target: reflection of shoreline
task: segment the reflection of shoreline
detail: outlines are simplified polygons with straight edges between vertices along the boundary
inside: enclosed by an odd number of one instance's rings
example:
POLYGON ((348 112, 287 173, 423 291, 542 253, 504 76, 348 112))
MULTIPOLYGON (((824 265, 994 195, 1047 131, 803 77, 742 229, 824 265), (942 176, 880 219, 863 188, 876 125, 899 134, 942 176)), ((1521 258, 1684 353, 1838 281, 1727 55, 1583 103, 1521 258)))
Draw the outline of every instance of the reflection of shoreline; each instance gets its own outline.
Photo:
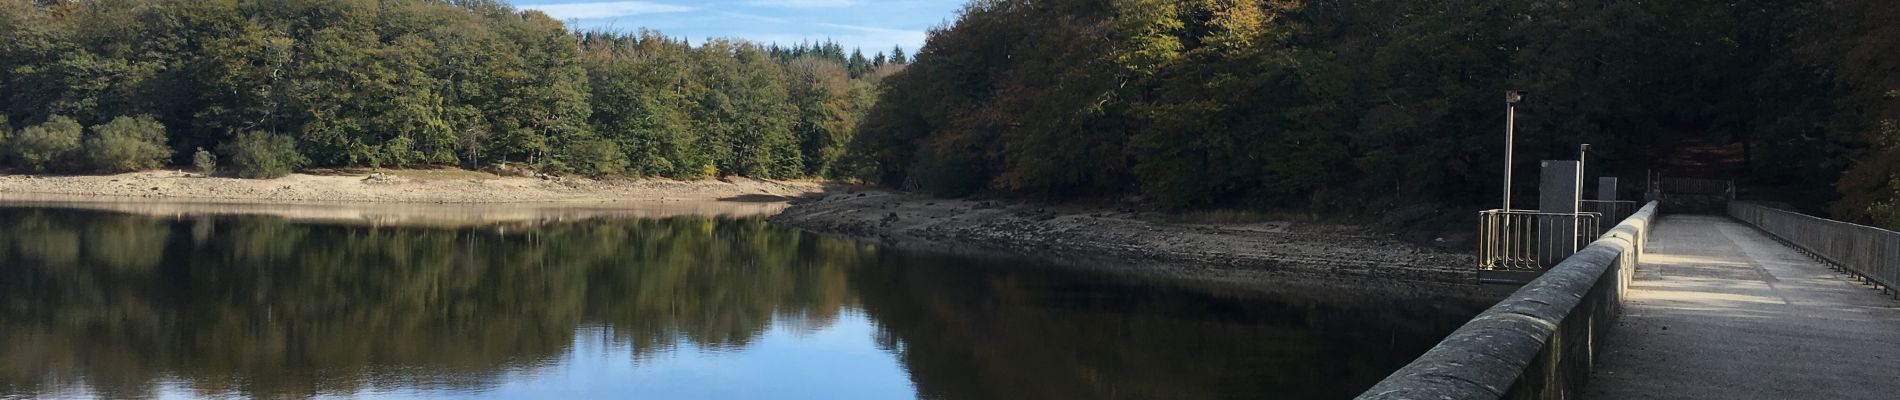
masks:
POLYGON ((1470 255, 1422 248, 1367 228, 1341 224, 1282 221, 1238 222, 1171 221, 1166 215, 1088 205, 1052 205, 1010 200, 946 199, 896 192, 870 191, 856 194, 835 194, 798 203, 771 217, 775 224, 878 245, 883 248, 970 255, 1002 259, 1035 259, 1055 267, 1123 275, 1127 277, 1239 293, 1264 294, 1339 303, 1365 303, 1397 300, 1488 305, 1507 296, 1516 287, 1478 284, 1470 255))
POLYGON ((1034 260, 1036 266, 1074 272, 1102 274, 1132 281, 1142 281, 1155 286, 1171 286, 1226 298, 1266 297, 1282 301, 1303 301, 1350 307, 1375 308, 1397 304, 1428 304, 1435 308, 1475 314, 1509 295, 1516 287, 1497 285, 1479 285, 1367 279, 1359 280, 1321 277, 1280 271, 1267 271, 1218 266, 1213 267, 1178 261, 1131 260, 1102 255, 1049 249, 1041 254, 1031 254, 1011 249, 977 246, 934 246, 903 242, 879 244, 882 248, 955 255, 983 259, 1021 263, 1025 260, 1034 260))
POLYGON ((86 210, 169 218, 234 215, 277 217, 299 222, 368 226, 393 226, 451 228, 505 224, 537 225, 547 223, 602 218, 613 219, 690 217, 740 218, 769 216, 786 208, 786 201, 689 200, 685 201, 638 200, 604 202, 600 201, 577 201, 489 204, 435 204, 344 202, 279 202, 197 199, 162 199, 50 194, 0 194, 0 207, 40 207, 86 210))
POLYGON ((704 348, 744 347, 776 321, 798 319, 797 326, 825 327, 853 300, 843 286, 845 270, 869 260, 871 249, 770 226, 758 218, 586 218, 507 229, 442 229, 291 222, 280 218, 237 215, 172 218, 76 208, 0 206, 0 267, 0 334, 0 398, 58 395, 110 398, 149 398, 171 382, 192 392, 187 397, 297 397, 365 391, 451 390, 447 397, 471 397, 507 382, 507 372, 559 364, 581 326, 609 326, 616 353, 632 357, 688 342, 704 348))
POLYGON ((1266 393, 1285 398, 1344 398, 1360 392, 1425 351, 1482 309, 1483 305, 1384 299, 1361 295, 1348 304, 1284 293, 1203 290, 1201 285, 1178 285, 1156 279, 1134 278, 898 252, 885 252, 887 265, 905 265, 901 268, 860 268, 851 275, 862 305, 885 333, 917 383, 922 398, 947 399, 1038 398, 1242 398, 1266 393))
POLYGON ((1069 271, 1011 258, 988 259, 885 249, 774 226, 759 218, 573 219, 515 229, 441 229, 298 223, 268 216, 176 217, 174 205, 158 204, 158 217, 75 208, 0 208, 0 266, 0 358, 0 396, 193 397, 433 396, 448 397, 534 397, 582 388, 571 395, 677 393, 628 382, 628 374, 597 371, 648 366, 654 379, 712 392, 687 398, 814 398, 866 390, 859 382, 872 377, 896 398, 985 399, 989 398, 1236 397, 1266 392, 1317 399, 1357 393, 1417 356, 1477 311, 1454 304, 1361 297, 1346 303, 1244 291, 1210 290, 1169 280, 1069 271), (700 368, 716 362, 719 371, 744 371, 724 381, 706 380, 700 368), (847 355, 857 367, 838 367, 847 355))

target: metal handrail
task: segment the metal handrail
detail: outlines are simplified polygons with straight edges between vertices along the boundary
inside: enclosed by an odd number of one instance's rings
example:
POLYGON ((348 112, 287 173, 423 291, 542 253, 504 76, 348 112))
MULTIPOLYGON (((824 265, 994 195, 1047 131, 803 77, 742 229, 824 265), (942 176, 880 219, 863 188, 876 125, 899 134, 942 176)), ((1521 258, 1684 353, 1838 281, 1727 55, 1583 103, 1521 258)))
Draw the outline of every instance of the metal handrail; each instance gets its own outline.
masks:
POLYGON ((1728 195, 1735 193, 1735 186, 1732 180, 1682 178, 1659 178, 1652 183, 1656 186, 1655 190, 1665 193, 1692 195, 1728 195))
POLYGON ((1889 289, 1900 283, 1900 232, 1850 223, 1825 219, 1748 202, 1737 201, 1728 203, 1729 216, 1750 224, 1809 254, 1816 256, 1844 271, 1889 289))
POLYGON ((1599 225, 1602 215, 1594 212, 1566 213, 1551 213, 1529 210, 1508 210, 1494 209, 1480 212, 1479 233, 1479 269, 1489 271, 1515 271, 1538 272, 1556 264, 1594 240, 1600 234, 1599 225))
POLYGON ((1648 195, 1649 200, 1665 202, 1675 213, 1696 213, 1721 214, 1726 208, 1727 203, 1736 199, 1737 190, 1733 181, 1725 180, 1678 178, 1666 178, 1660 176, 1652 180, 1648 195))

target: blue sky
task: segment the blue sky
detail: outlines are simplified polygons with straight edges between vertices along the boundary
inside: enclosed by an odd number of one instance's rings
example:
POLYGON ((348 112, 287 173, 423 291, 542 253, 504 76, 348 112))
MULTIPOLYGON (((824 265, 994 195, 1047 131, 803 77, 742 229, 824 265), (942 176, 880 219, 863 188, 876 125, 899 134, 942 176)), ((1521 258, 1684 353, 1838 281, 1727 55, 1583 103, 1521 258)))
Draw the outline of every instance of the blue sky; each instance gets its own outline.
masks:
POLYGON ((513 0, 512 4, 523 9, 538 9, 579 29, 605 29, 631 32, 643 27, 660 31, 670 36, 688 38, 697 44, 707 38, 740 38, 762 43, 796 44, 802 41, 835 40, 847 48, 860 47, 869 55, 898 46, 913 54, 923 43, 927 29, 952 21, 966 0, 650 0, 625 1, 603 0, 513 0))

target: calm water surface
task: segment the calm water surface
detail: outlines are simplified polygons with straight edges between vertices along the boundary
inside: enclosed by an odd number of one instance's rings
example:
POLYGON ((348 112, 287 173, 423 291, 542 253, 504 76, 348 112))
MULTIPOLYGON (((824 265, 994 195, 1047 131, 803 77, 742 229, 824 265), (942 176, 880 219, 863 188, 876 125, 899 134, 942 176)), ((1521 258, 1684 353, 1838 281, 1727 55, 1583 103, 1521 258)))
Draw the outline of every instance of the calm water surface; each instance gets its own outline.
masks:
POLYGON ((1194 288, 1011 261, 895 251, 778 228, 757 219, 684 217, 657 219, 608 218, 452 227, 399 227, 304 223, 273 216, 148 216, 54 208, 0 207, 0 397, 411 397, 721 399, 883 399, 1346 398, 1357 393, 1421 353, 1476 311, 1411 302, 1354 301, 1352 305, 1194 288))

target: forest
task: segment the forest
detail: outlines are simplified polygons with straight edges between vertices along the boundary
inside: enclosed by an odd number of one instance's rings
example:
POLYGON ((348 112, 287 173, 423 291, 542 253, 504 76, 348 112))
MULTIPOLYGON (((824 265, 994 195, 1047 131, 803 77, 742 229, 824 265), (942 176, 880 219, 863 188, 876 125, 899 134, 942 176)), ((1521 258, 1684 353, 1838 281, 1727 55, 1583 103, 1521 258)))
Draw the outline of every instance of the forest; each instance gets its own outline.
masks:
POLYGON ((1404 219, 1444 209, 1496 208, 1502 180, 1506 90, 1529 92, 1517 115, 1517 197, 1533 196, 1538 159, 1576 159, 1578 143, 1593 143, 1589 173, 1639 185, 1649 171, 1686 177, 1736 179, 1753 195, 1817 212, 1832 203, 1833 217, 1900 225, 1893 206, 1900 155, 1900 23, 1900 3, 1883 0, 1802 1, 1770 0, 1636 2, 1611 0, 1351 0, 1329 1, 1266 0, 978 0, 967 5, 954 25, 935 31, 907 69, 890 77, 850 148, 874 182, 949 195, 992 192, 1054 198, 1134 198, 1166 208, 1292 209, 1404 219))
POLYGON ((520 11, 499 0, 0 0, 0 122, 0 162, 26 171, 121 172, 170 165, 224 166, 239 177, 274 177, 302 168, 444 166, 479 168, 509 165, 554 172, 689 178, 730 175, 781 178, 840 176, 841 150, 874 97, 875 81, 908 63, 901 48, 872 56, 828 42, 781 45, 717 39, 694 42, 653 32, 574 31, 538 11, 520 11))
POLYGON ((1053 199, 1120 199, 1164 209, 1259 209, 1409 219, 1446 210, 1496 206, 1503 167, 1504 91, 1524 90, 1529 99, 1518 107, 1517 197, 1530 197, 1538 159, 1575 158, 1578 143, 1592 143, 1590 173, 1638 184, 1651 174, 1739 180, 1747 195, 1846 220, 1900 225, 1900 23, 1900 3, 1881 0, 1796 1, 1444 0, 973 0, 913 54, 848 51, 833 43, 763 44, 724 39, 690 40, 652 32, 579 32, 540 13, 489 0, 0 0, 0 163, 25 171, 105 172, 192 165, 248 177, 271 177, 302 168, 449 166, 689 179, 729 175, 856 180, 947 196, 987 194, 1053 199))

